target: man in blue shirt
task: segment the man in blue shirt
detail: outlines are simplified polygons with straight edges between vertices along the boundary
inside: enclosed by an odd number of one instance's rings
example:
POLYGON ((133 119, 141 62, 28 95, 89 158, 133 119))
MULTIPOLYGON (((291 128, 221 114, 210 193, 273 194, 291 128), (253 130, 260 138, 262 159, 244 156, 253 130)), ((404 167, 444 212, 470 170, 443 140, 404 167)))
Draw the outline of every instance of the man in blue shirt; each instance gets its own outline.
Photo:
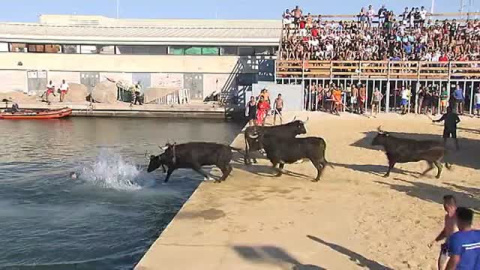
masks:
POLYGON ((454 94, 454 96, 456 103, 457 108, 456 109, 458 114, 463 115, 464 107, 464 98, 463 91, 457 83, 456 91, 455 89, 454 94))
POLYGON ((457 223, 459 231, 450 236, 448 243, 448 250, 450 254, 450 258, 447 265, 446 270, 475 270, 480 269, 480 231, 472 229, 473 211, 464 207, 458 207, 456 211, 457 223))

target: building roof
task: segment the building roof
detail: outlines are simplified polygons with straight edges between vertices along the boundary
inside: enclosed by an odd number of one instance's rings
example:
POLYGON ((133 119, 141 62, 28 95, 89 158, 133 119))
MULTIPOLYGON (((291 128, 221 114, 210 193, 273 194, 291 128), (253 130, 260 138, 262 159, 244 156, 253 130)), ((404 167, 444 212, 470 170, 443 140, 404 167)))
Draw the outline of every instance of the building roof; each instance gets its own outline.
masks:
POLYGON ((282 26, 280 20, 177 20, 173 19, 165 20, 148 20, 114 19, 101 16, 51 15, 42 15, 39 23, 0 23, 0 41, 19 42, 28 42, 74 44, 100 44, 123 45, 129 44, 142 45, 241 45, 260 45, 271 46, 278 45, 280 39, 282 26))

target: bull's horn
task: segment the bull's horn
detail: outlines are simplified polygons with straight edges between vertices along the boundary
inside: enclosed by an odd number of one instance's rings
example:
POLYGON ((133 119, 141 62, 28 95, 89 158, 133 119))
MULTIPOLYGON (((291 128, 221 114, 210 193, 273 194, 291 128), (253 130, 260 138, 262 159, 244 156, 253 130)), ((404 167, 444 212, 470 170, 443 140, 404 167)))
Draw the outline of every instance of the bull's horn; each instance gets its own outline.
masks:
POLYGON ((150 160, 149 154, 147 150, 145 153, 145 158, 148 160, 150 160))
POLYGON ((381 127, 380 125, 377 129, 378 132, 381 133, 385 133, 381 128, 381 127))
POLYGON ((292 122, 296 120, 297 116, 295 116, 293 120, 292 121, 292 122))
POLYGON ((309 121, 309 117, 306 117, 308 118, 304 121, 302 122, 305 124, 309 121))
POLYGON ((258 134, 254 135, 248 134, 248 135, 250 138, 255 139, 259 137, 259 135, 258 134))

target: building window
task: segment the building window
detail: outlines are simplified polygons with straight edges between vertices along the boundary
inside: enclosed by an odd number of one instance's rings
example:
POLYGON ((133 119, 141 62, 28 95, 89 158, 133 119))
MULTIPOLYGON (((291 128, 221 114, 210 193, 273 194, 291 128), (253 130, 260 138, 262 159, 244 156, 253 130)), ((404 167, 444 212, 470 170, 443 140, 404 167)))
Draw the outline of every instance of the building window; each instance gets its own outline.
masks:
POLYGON ((233 46, 230 46, 226 47, 221 47, 221 51, 220 49, 221 55, 237 56, 238 54, 238 47, 233 46))
POLYGON ((80 48, 80 53, 83 54, 96 54, 97 52, 97 46, 93 45, 81 45, 80 48))
POLYGON ((183 46, 169 46, 168 50, 168 54, 171 55, 184 55, 185 53, 186 48, 183 46))
POLYGON ((63 45, 63 53, 70 54, 76 54, 80 52, 80 46, 78 45, 63 45))
POLYGON ((96 49, 97 53, 102 54, 115 54, 115 46, 112 46, 98 45, 96 49))
POLYGON ((45 47, 44 45, 36 44, 28 44, 27 49, 28 47, 28 52, 32 52, 43 53, 45 52, 45 47))
POLYGON ((272 47, 255 47, 255 55, 272 55, 273 51, 272 53, 272 47))
POLYGON ((62 46, 57 44, 46 44, 44 45, 45 47, 45 52, 48 53, 62 53, 62 46))
POLYGON ((116 54, 120 54, 139 55, 166 55, 167 53, 167 46, 116 46, 116 54))
POLYGON ((202 50, 202 55, 219 55, 220 49, 221 48, 215 47, 203 47, 202 50))
POLYGON ((254 48, 252 47, 239 47, 239 55, 242 56, 250 56, 254 55, 254 48))
POLYGON ((4 42, 0 42, 0 52, 8 52, 9 50, 9 44, 4 42))
POLYGON ((27 52, 27 45, 24 43, 10 43, 10 51, 13 52, 27 52))

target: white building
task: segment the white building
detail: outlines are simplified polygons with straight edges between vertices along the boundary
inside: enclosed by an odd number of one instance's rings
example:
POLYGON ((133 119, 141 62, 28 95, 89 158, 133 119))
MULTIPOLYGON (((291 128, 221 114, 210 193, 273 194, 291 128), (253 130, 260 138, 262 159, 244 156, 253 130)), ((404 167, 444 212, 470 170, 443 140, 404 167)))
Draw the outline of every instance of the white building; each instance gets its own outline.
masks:
POLYGON ((273 80, 274 64, 272 60, 279 45, 282 24, 280 20, 151 20, 115 19, 99 16, 41 15, 39 23, 0 23, 0 78, 2 85, 1 92, 14 91, 43 91, 48 80, 52 80, 58 85, 63 78, 69 82, 82 83, 91 88, 98 82, 107 78, 132 82, 141 81, 143 87, 170 86, 190 89, 191 99, 202 99, 214 91, 228 93, 234 93, 242 85, 248 86, 259 79, 273 80))

